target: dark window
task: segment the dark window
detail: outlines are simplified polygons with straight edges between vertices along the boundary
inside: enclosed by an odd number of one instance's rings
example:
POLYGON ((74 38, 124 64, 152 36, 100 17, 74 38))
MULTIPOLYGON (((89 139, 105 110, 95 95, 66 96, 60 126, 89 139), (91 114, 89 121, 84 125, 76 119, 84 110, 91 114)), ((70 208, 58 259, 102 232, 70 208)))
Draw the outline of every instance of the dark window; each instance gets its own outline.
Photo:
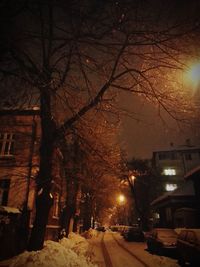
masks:
POLYGON ((1 133, 0 136, 0 156, 10 156, 14 154, 14 134, 10 133, 1 133))
POLYGON ((162 153, 160 154, 159 155, 159 160, 164 160, 168 158, 167 154, 163 153, 162 153))
POLYGON ((172 160, 176 160, 177 158, 177 154, 172 152, 171 154, 171 158, 172 160))
POLYGON ((158 155, 160 161, 161 160, 176 160, 177 158, 177 153, 173 152, 168 152, 164 153, 165 152, 161 153, 158 155))
POLYGON ((185 154, 185 159, 188 160, 192 160, 192 155, 190 153, 186 153, 188 154, 185 154))
POLYGON ((4 179, 0 180, 0 205, 2 205, 6 206, 8 201, 8 196, 10 184, 10 180, 8 179, 4 179))

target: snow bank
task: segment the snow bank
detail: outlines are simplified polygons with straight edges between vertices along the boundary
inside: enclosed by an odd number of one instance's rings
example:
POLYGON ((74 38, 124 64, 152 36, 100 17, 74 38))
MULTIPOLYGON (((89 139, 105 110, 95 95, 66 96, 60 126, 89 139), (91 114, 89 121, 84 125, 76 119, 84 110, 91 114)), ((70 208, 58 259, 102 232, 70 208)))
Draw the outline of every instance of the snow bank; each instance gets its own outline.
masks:
POLYGON ((83 237, 79 235, 72 232, 68 235, 68 238, 63 238, 59 241, 61 245, 68 249, 71 249, 79 255, 85 255, 86 257, 89 246, 89 245, 88 241, 83 237))
POLYGON ((94 237, 97 237, 98 233, 97 230, 90 228, 89 230, 84 232, 82 235, 84 237, 88 239, 90 239, 94 237))
POLYGON ((39 251, 25 252, 13 258, 10 263, 8 267, 98 267, 90 262, 86 255, 88 247, 88 242, 82 237, 71 232, 68 239, 64 237, 59 243, 49 240, 45 242, 43 249, 39 251))
POLYGON ((160 266, 165 267, 179 267, 179 264, 178 264, 176 259, 169 258, 164 256, 151 255, 152 257, 148 259, 147 263, 149 266, 160 267, 160 266))

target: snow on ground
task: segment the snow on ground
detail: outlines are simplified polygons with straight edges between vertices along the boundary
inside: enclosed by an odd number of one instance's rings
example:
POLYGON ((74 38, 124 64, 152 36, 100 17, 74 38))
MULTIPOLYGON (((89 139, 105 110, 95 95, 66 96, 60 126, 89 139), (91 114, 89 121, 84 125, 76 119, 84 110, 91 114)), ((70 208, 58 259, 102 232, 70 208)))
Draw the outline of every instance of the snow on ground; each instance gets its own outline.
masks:
POLYGON ((30 252, 26 251, 17 256, 13 257, 12 259, 8 260, 4 266, 15 267, 98 267, 92 263, 87 255, 88 247, 88 241, 83 237, 79 235, 74 233, 70 233, 69 238, 62 238, 59 242, 49 241, 51 240, 45 241, 43 250, 37 251, 32 251, 30 252))
POLYGON ((177 259, 170 258, 170 257, 155 255, 152 254, 147 251, 147 247, 146 243, 140 242, 128 242, 124 241, 123 237, 116 233, 116 237, 119 242, 125 247, 131 251, 139 258, 143 260, 148 266, 153 267, 161 267, 159 266, 166 267, 177 267, 180 265, 177 263, 177 259))
POLYGON ((84 232, 84 233, 81 235, 87 239, 91 239, 92 238, 97 237, 98 233, 95 229, 90 228, 89 230, 84 232))
MULTIPOLYGON (((177 262, 177 260, 169 257, 163 256, 154 255, 148 252, 146 243, 140 242, 129 242, 125 241, 123 237, 118 233, 117 232, 113 232, 109 233, 108 231, 104 234, 109 235, 114 235, 117 240, 126 248, 129 250, 144 262, 150 267, 161 267, 159 266, 166 267, 179 267, 179 265, 177 262)), ((89 241, 91 245, 92 257, 93 261, 99 265, 100 267, 104 267, 106 266, 104 260, 102 252, 101 243, 101 241, 103 233, 99 233, 97 237, 91 238, 89 241)), ((104 238, 104 241, 106 241, 106 238, 104 238)), ((124 266, 122 265, 122 267, 126 267, 124 266)))
MULTIPOLYGON (((101 241, 103 233, 100 233, 95 230, 91 229, 83 234, 89 238, 87 241, 84 237, 74 233, 70 233, 68 238, 63 238, 58 242, 51 241, 49 240, 44 243, 44 248, 40 251, 25 252, 17 256, 5 261, 0 262, 0 266, 13 267, 97 267, 97 263, 99 267, 104 267, 105 265, 101 245, 101 241), (96 264, 95 266, 94 261, 96 264)), ((113 233, 119 242, 128 249, 134 253, 137 257, 142 259, 148 266, 153 267, 177 267, 179 266, 176 259, 174 259, 167 257, 150 254, 146 249, 146 243, 130 242, 124 241, 123 237, 118 233, 113 233)), ((106 231, 106 235, 112 234, 106 231)))

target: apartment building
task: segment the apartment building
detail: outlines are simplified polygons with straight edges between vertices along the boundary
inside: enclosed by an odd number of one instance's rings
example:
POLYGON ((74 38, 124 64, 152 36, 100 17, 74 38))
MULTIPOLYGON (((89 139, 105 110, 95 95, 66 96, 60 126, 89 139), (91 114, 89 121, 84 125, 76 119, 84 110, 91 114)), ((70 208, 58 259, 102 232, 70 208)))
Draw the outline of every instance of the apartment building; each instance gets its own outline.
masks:
POLYGON ((153 152, 153 166, 161 180, 162 186, 162 193, 172 191, 178 188, 182 184, 184 180, 184 176, 191 170, 200 165, 200 147, 192 146, 188 139, 184 146, 174 147, 173 145, 169 150, 157 151, 153 152))

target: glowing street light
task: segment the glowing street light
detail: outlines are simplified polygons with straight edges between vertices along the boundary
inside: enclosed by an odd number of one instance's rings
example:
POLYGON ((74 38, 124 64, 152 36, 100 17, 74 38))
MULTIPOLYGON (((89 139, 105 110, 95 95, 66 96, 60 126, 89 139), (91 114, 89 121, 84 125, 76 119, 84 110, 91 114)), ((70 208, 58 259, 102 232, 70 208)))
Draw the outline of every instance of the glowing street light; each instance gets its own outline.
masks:
POLYGON ((121 204, 125 203, 125 196, 121 194, 118 196, 118 202, 121 204))
POLYGON ((194 88, 197 88, 200 84, 200 62, 196 62, 198 63, 191 64, 191 65, 188 69, 186 73, 186 77, 187 81, 188 82, 194 86, 194 88))
POLYGON ((130 178, 133 184, 134 184, 134 182, 136 178, 136 176, 132 175, 131 174, 130 178))

